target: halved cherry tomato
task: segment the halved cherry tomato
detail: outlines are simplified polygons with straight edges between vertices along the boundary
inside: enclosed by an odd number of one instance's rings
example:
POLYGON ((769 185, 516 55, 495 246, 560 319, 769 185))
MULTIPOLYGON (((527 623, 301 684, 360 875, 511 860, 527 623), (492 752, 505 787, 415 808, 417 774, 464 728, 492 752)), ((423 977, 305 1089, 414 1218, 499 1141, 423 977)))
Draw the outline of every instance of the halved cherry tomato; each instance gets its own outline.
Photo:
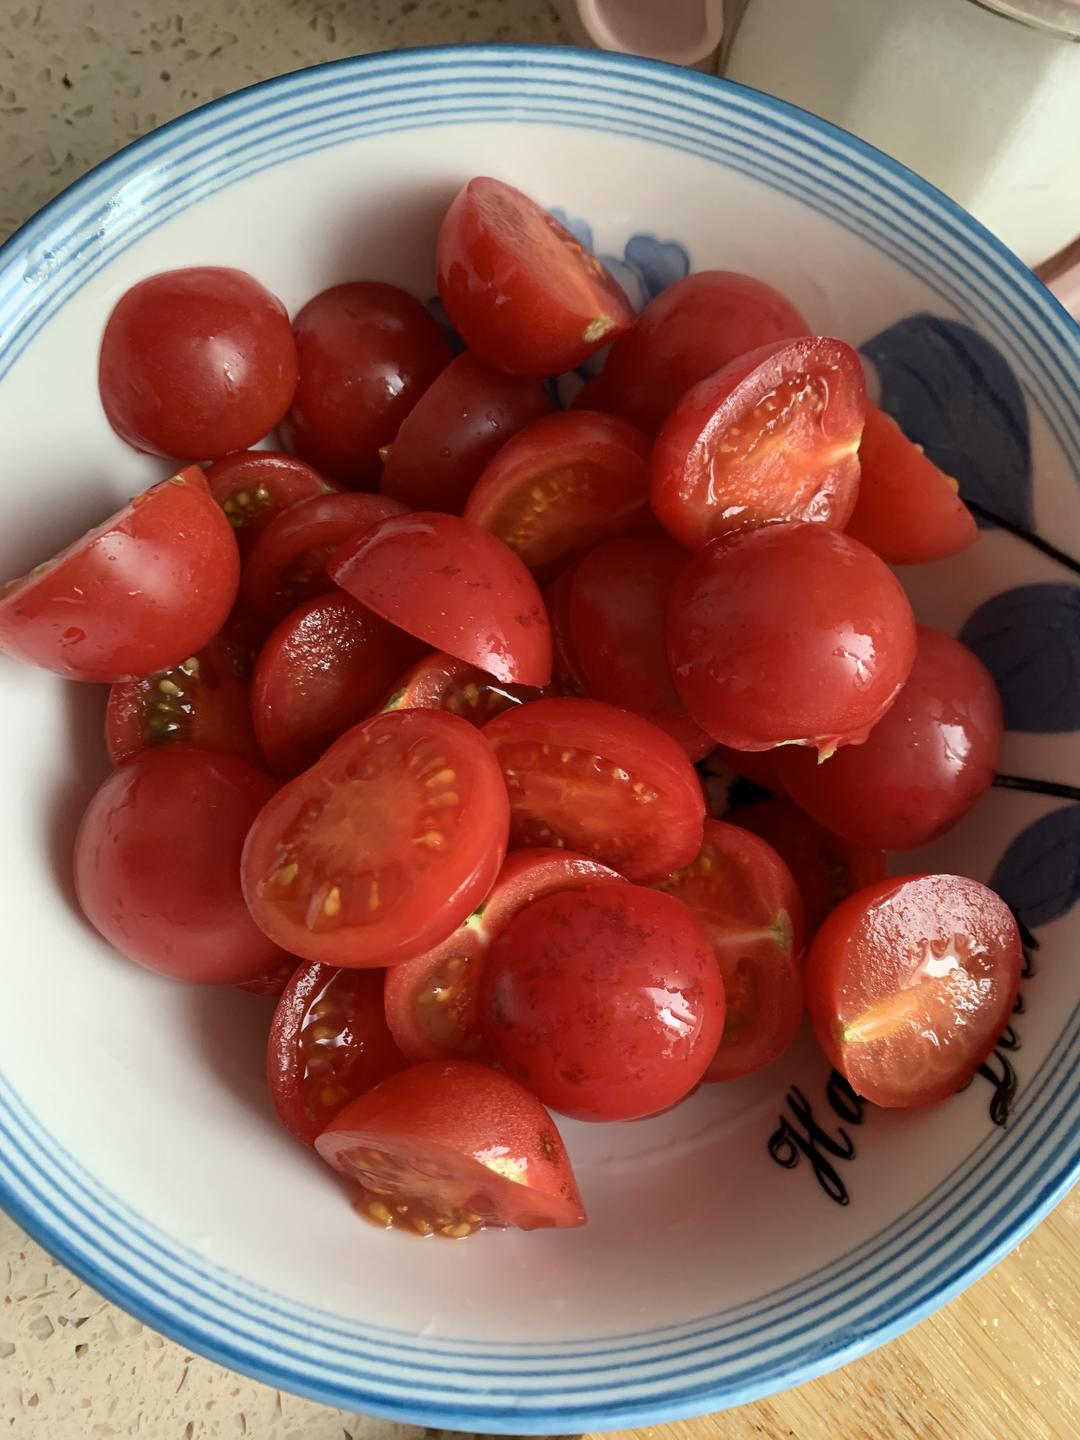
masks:
POLYGON ((331 493, 299 502, 274 518, 259 537, 242 571, 241 598, 256 614, 276 623, 303 601, 335 589, 326 567, 330 557, 344 541, 364 532, 383 519, 405 513, 405 508, 397 501, 377 495, 331 493))
POLYGON ((866 405, 864 374, 857 353, 838 339, 811 337, 772 343, 740 357, 688 390, 668 417, 655 443, 650 470, 650 495, 655 514, 678 542, 695 551, 719 536, 778 521, 809 521, 842 530, 855 506, 859 481, 858 449, 866 405))
POLYGON ((502 711, 542 697, 543 692, 540 688, 502 683, 477 667, 442 652, 432 652, 416 663, 398 682, 383 708, 389 710, 420 708, 443 709, 460 716, 480 728, 502 711))
POLYGON ((666 614, 672 586, 688 561, 687 553, 669 539, 625 538, 601 543, 580 561, 571 576, 567 606, 570 646, 586 695, 642 714, 678 742, 694 762, 714 750, 715 742, 691 720, 672 682, 666 644, 666 614))
POLYGON ((397 286, 376 282, 342 283, 318 294, 301 309, 293 323, 299 362, 299 380, 292 405, 279 430, 285 446, 329 476, 354 488, 374 489, 380 472, 380 448, 391 443, 408 412, 451 358, 450 345, 435 319, 419 301, 397 286))
POLYGON ((264 976, 279 963, 282 954, 251 920, 240 887, 240 853, 250 825, 276 788, 274 781, 237 756, 177 744, 144 751, 113 772, 95 794, 82 820, 75 846, 75 878, 79 901, 88 920, 122 955, 146 967, 181 979, 206 983, 240 982, 264 976))
POLYGON ((483 730, 494 749, 505 777, 511 805, 511 843, 515 846, 553 846, 586 854, 637 882, 657 881, 691 861, 700 848, 705 802, 697 776, 681 748, 666 734, 641 717, 609 705, 582 699, 545 699, 502 713, 483 730))
POLYGON ((769 343, 811 333, 806 321, 785 297, 760 280, 736 272, 701 271, 673 283, 649 303, 628 332, 615 341, 599 375, 586 386, 575 404, 619 414, 653 436, 681 397, 691 387, 741 355, 769 343))
POLYGON ((479 999, 484 1035, 499 1064, 550 1107, 581 1120, 628 1120, 658 1113, 681 1101, 701 1080, 721 1038, 724 1021, 724 986, 707 938, 689 908, 669 894, 615 882, 599 882, 578 890, 552 893, 523 908, 494 941, 484 966, 479 999))
POLYGON ((503 681, 544 687, 551 679, 551 638, 547 614, 537 585, 521 560, 493 536, 462 518, 430 512, 412 512, 388 519, 340 548, 328 569, 337 584, 387 620, 435 647, 482 669, 503 681))
POLYGON ((434 1234, 451 1239, 464 1238, 480 1228, 515 1226, 522 1229, 582 1226, 586 1219, 571 1167, 556 1126, 539 1102, 515 1081, 483 1066, 457 1060, 424 1064, 398 1073, 350 1103, 319 1136, 315 1146, 322 1158, 359 1185, 356 1207, 365 1218, 384 1228, 396 1226, 425 1237, 434 1234))
POLYGON ((847 898, 822 925, 810 951, 806 976, 808 1009, 816 1034, 829 1059, 858 1093, 879 1106, 907 1108, 942 1101, 967 1083, 996 1044, 1013 1010, 1020 977, 1022 950, 1017 924, 1005 901, 975 880, 949 875, 914 875, 882 881, 847 898))
POLYGON ((560 850, 527 849, 508 854, 490 895, 447 940, 426 954, 396 965, 386 972, 385 989, 386 1016, 391 1031, 403 1054, 411 1061, 464 1057, 486 1059, 477 1008, 478 989, 485 956, 497 935, 522 908, 543 895, 566 889, 577 889, 601 879, 620 880, 616 872, 588 858, 560 850))
POLYGON ((803 904, 790 869, 771 846, 748 830, 707 818, 702 849, 692 863, 657 885, 688 906, 706 932, 723 980, 726 1010, 722 1037, 705 1073, 705 1081, 732 1080, 754 1072, 775 1060, 788 1048, 797 1033, 803 1014, 801 966, 805 926, 803 904))
POLYGON ((301 964, 293 973, 279 1000, 271 1027, 267 1051, 267 1078, 271 1097, 283 1126, 292 1134, 310 1146, 342 1107, 406 1065, 387 1026, 383 1008, 383 977, 381 971, 345 969, 319 964, 301 964))
POLYGON ((602 539, 634 531, 648 516, 648 439, 629 423, 617 417, 590 411, 558 412, 533 422, 502 447, 481 475, 465 506, 464 517, 501 538, 534 571, 546 577, 602 539))
POLYGON ((48 561, 0 587, 0 651, 72 679, 109 683, 150 675, 175 665, 201 650, 223 625, 236 598, 240 559, 228 522, 211 496, 200 468, 192 466, 137 496, 111 518, 48 561))
POLYGON ((886 878, 887 858, 884 850, 859 847, 828 831, 786 799, 775 798, 744 807, 723 818, 761 837, 779 854, 793 874, 805 908, 808 939, 812 937, 828 914, 851 893, 886 878))
POLYGON ((572 565, 548 585, 543 593, 552 637, 552 688, 558 696, 579 697, 585 694, 585 686, 581 668, 574 656, 570 638, 569 603, 574 569, 572 565))
POLYGON ((281 302, 245 271, 218 267, 190 267, 161 273, 140 281, 123 295, 111 313, 103 335, 99 359, 99 390, 108 421, 122 438, 137 449, 181 459, 212 459, 253 445, 276 427, 292 401, 298 377, 297 352, 286 311, 281 302))
POLYGON ((236 537, 241 556, 246 559, 258 537, 278 514, 296 503, 333 490, 316 470, 297 458, 282 452, 262 451, 243 451, 214 462, 206 471, 206 479, 212 494, 223 510, 236 537))
POLYGON ((236 753, 258 764, 260 758, 253 731, 250 707, 251 652, 228 625, 205 648, 160 675, 115 684, 110 691, 105 720, 106 745, 111 762, 116 766, 148 747, 166 742, 189 741, 206 748, 236 753))
POLYGON ((934 465, 914 442, 908 440, 891 416, 869 404, 859 451, 861 477, 857 501, 846 530, 890 564, 917 564, 948 558, 968 548, 979 537, 975 519, 959 497, 957 482, 934 465))
POLYGON ((385 458, 379 490, 417 509, 461 513, 472 489, 486 465, 504 443, 530 422, 548 414, 552 407, 546 386, 537 379, 509 375, 486 364, 467 350, 438 375, 401 424, 385 458))
POLYGON ((991 785, 1000 761, 1003 738, 1002 703, 990 672, 967 646, 940 631, 920 626, 914 665, 906 685, 863 744, 845 747, 820 766, 812 755, 787 750, 777 753, 777 764, 790 797, 819 822, 856 845, 896 851, 914 849, 947 832, 991 785))
POLYGON ((514 374, 543 377, 574 369, 598 348, 627 329, 635 317, 626 296, 596 257, 555 219, 521 191, 498 180, 480 176, 468 182, 451 203, 439 231, 436 258, 439 291, 449 317, 469 347, 490 364, 514 374))
POLYGON ((692 718, 719 742, 746 751, 797 743, 827 753, 842 744, 860 742, 893 702, 910 673, 915 653, 915 625, 909 601, 898 581, 872 551, 845 536, 816 523, 765 526, 717 541, 694 558, 674 584, 668 619, 668 645, 675 686, 692 718))
POLYGON ((308 600, 280 621, 259 653, 251 685, 251 710, 258 746, 272 773, 289 779, 316 762, 332 741, 370 714, 399 673, 421 650, 420 642, 388 623, 347 594, 337 591, 308 600))
POLYGON ((456 716, 432 709, 382 713, 351 729, 328 750, 319 763, 284 786, 254 821, 243 854, 243 889, 255 921, 282 947, 305 959, 353 967, 383 966, 423 953, 449 936, 489 892, 504 858, 508 824, 508 801, 495 756, 480 732, 456 716))

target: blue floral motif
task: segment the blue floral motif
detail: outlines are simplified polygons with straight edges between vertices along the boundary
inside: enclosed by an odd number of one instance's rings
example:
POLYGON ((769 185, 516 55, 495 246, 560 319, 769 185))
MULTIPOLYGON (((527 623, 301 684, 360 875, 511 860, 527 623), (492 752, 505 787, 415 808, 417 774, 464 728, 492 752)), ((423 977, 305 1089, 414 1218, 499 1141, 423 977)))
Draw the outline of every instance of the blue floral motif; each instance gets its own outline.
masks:
POLYGON ((1001 693, 1007 729, 1034 734, 1052 734, 1080 729, 1080 586, 1062 583, 1040 583, 1011 588, 985 601, 968 619, 959 636, 985 662, 1001 693))
POLYGON ((960 322, 923 313, 909 316, 872 337, 860 348, 876 367, 881 381, 882 406, 941 469, 958 481, 963 498, 1025 530, 1033 528, 1030 424, 1022 390, 1006 359, 987 339, 960 322))
POLYGON ((993 873, 990 883, 1017 912, 1029 930, 1047 924, 1065 915, 1080 898, 1080 805, 1072 804, 1049 812, 1024 829, 1011 843, 993 873))

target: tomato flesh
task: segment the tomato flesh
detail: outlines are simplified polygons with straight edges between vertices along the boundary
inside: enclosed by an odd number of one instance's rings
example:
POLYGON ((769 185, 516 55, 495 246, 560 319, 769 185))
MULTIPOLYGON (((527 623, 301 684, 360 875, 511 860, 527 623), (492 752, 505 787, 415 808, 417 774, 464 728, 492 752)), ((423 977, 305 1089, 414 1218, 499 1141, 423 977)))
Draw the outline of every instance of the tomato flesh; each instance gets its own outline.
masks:
POLYGON ((443 709, 460 716, 479 728, 503 711, 542 697, 541 688, 501 683, 486 672, 442 652, 433 652, 422 659, 401 677, 383 708, 390 710, 416 708, 443 709))
POLYGON ((818 1038, 828 1057, 859 1094, 881 1106, 907 1108, 946 1099, 970 1080, 999 1039, 1015 1004, 1023 953, 1016 921, 1001 897, 972 879, 948 875, 914 875, 887 879, 848 898, 825 920, 810 950, 807 972, 808 1009, 818 1038))
POLYGON ((565 848, 600 861, 632 880, 643 883, 658 880, 691 861, 700 848, 705 800, 695 771, 678 745, 649 721, 618 708, 583 699, 543 699, 503 713, 485 727, 484 734, 498 756, 511 802, 511 845, 565 848))
POLYGON ((322 1158, 358 1185, 356 1208, 366 1219, 383 1228, 397 1227, 417 1235, 461 1239, 486 1226, 532 1228, 580 1226, 587 1219, 559 1132, 540 1103, 511 1078, 465 1060, 426 1063, 398 1073, 350 1103, 319 1136, 315 1146, 322 1158))
POLYGON ((574 889, 601 879, 619 880, 615 872, 587 858, 559 850, 527 849, 508 854, 490 895, 446 941, 425 955, 404 962, 386 971, 385 1002, 388 1024, 403 1054, 412 1062, 462 1056, 473 1059, 487 1059, 478 1013, 478 991, 485 957, 495 937, 524 906, 546 894, 565 889, 574 889))
POLYGON ((443 711, 414 710, 379 714, 346 732, 316 765, 285 785, 256 818, 243 852, 243 889, 254 919, 278 945, 307 960, 352 967, 383 966, 427 951, 450 935, 491 889, 505 854, 509 806, 497 762, 484 737, 464 721, 443 711))
POLYGON ((241 451, 214 462, 206 471, 206 481, 214 498, 222 508, 235 535, 242 559, 246 559, 258 537, 278 514, 301 501, 330 492, 332 488, 316 470, 297 458, 282 452, 262 451, 241 451))

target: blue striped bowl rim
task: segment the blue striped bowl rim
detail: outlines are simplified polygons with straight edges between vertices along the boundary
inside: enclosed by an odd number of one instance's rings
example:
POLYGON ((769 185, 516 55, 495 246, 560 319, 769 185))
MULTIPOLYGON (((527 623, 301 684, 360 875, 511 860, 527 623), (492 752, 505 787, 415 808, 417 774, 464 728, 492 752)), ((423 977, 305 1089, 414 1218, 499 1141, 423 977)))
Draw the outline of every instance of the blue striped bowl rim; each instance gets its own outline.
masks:
MULTIPOLYGON (((131 1210, 55 1141, 0 1071, 0 1200, 16 1220, 80 1275, 127 1310, 197 1351, 267 1382, 341 1407, 437 1427, 527 1433, 651 1423, 746 1402, 846 1362, 922 1319, 994 1263, 1043 1217, 1080 1174, 1080 1005, 1023 1089, 1009 1131, 986 1134, 928 1196, 844 1256, 747 1303, 670 1326, 564 1344, 418 1336, 317 1311, 214 1265, 131 1210)), ((828 216, 919 276, 944 302, 1003 346, 1064 454, 1080 465, 1080 421, 1074 376, 1080 371, 1080 330, 1017 259, 948 198, 873 148, 792 107, 726 82, 637 59, 537 47, 460 47, 348 59, 264 83, 204 107, 131 145, 58 197, 0 249, 0 379, 46 323, 88 279, 141 236, 207 195, 288 159, 356 138, 482 120, 555 125, 634 137, 699 156, 756 179, 828 216)))

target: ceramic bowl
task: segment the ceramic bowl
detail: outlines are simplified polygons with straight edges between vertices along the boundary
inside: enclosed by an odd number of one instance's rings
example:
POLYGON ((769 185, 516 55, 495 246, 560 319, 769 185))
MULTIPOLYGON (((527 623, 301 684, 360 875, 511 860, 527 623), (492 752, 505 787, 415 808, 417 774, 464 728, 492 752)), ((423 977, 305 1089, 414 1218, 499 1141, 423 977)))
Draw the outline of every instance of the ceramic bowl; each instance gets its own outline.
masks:
POLYGON ((473 173, 502 175, 562 213, 606 255, 639 304, 690 267, 747 270, 786 291, 816 327, 860 346, 884 402, 997 523, 960 559, 905 574, 921 617, 965 636, 1000 682, 1007 716, 1006 779, 944 843, 904 862, 972 873, 1001 888, 1030 933, 1021 1010, 984 1071, 959 1098, 920 1114, 874 1111, 841 1089, 808 1036, 771 1069, 741 1083, 705 1088, 672 1114, 625 1126, 564 1125, 592 1222, 580 1232, 488 1233, 463 1244, 421 1242, 359 1223, 334 1177, 275 1125, 262 1082, 267 1004, 245 993, 185 988, 123 963, 82 923, 71 898, 70 855, 74 823, 104 768, 101 692, 0 661, 0 874, 3 878, 4 976, 0 1002, 0 1198, 19 1222, 102 1293, 183 1344, 270 1383, 347 1408, 434 1426, 493 1432, 562 1431, 639 1424, 736 1405, 840 1365, 918 1321, 1002 1257, 1064 1193, 1080 1166, 1080 742, 1080 568, 1079 331, 1028 271, 954 204, 882 155, 804 113, 715 79, 630 59, 564 50, 493 48, 405 52, 307 70, 229 97, 155 132, 77 183, 21 231, 0 253, 0 571, 17 574, 166 469, 126 448, 107 428, 95 391, 96 348, 109 307, 133 280, 168 267, 209 262, 248 268, 294 308, 324 285, 374 277, 432 295, 432 241, 448 198, 473 173))

